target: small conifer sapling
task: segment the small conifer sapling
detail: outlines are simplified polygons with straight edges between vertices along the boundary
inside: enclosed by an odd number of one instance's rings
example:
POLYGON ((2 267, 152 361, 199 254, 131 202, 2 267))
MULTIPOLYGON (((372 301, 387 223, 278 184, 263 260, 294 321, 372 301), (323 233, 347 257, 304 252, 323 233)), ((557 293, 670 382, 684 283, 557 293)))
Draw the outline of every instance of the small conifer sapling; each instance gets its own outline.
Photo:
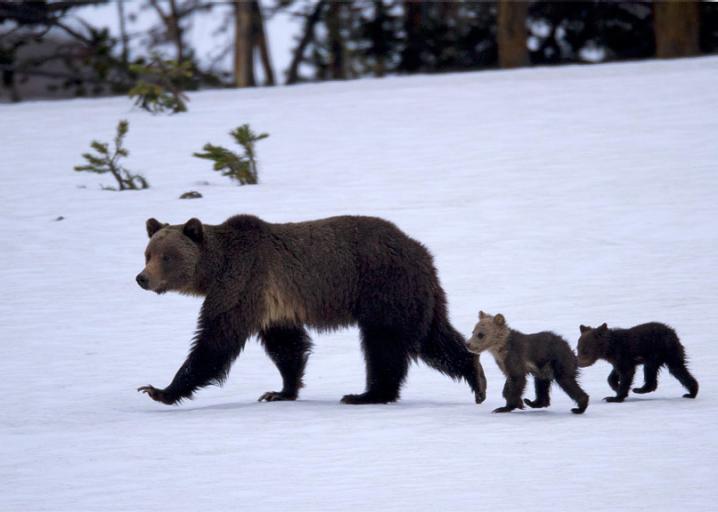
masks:
POLYGON ((255 134, 247 123, 229 133, 243 149, 245 154, 240 155, 226 148, 208 143, 203 146, 204 153, 193 153, 196 157, 214 161, 213 170, 221 172, 223 176, 227 176, 237 181, 242 185, 258 183, 258 167, 255 148, 255 142, 269 137, 267 133, 255 134))
POLYGON ((87 162, 86 164, 73 167, 75 171, 81 171, 92 172, 100 174, 111 173, 118 183, 118 188, 110 187, 101 187, 106 190, 135 190, 148 188, 149 184, 143 176, 139 175, 133 175, 120 163, 120 159, 129 156, 129 151, 122 146, 124 138, 128 131, 128 124, 127 120, 120 120, 117 126, 117 131, 114 141, 114 148, 110 150, 109 144, 100 142, 93 140, 90 147, 95 150, 96 154, 86 153, 82 155, 87 162))

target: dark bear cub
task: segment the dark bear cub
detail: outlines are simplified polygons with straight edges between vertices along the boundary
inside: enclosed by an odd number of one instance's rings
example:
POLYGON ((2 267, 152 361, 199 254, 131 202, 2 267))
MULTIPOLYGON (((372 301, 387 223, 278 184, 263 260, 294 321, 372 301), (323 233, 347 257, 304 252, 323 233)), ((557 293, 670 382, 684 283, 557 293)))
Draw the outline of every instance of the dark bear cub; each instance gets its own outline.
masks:
POLYGON ((578 370, 576 357, 566 340, 551 332, 542 332, 528 335, 509 328, 503 315, 492 316, 480 311, 479 319, 467 344, 469 351, 478 354, 488 350, 494 357, 499 367, 506 377, 503 395, 506 400, 506 406, 495 409, 495 413, 509 412, 515 409, 523 409, 523 403, 533 408, 541 408, 550 406, 550 388, 552 380, 556 380, 560 386, 579 406, 570 410, 577 415, 583 413, 588 406, 589 396, 582 390, 577 381, 578 370), (527 374, 532 374, 535 379, 536 400, 522 399, 527 374))
POLYGON ((596 328, 580 325, 581 334, 578 344, 578 360, 580 368, 594 364, 599 359, 604 359, 613 365, 613 369, 609 375, 608 382, 617 395, 604 398, 609 402, 621 402, 627 397, 634 377, 636 365, 644 364, 644 386, 632 389, 634 393, 642 394, 654 391, 657 387, 657 378, 660 368, 665 365, 669 371, 689 392, 683 396, 687 398, 695 398, 699 387, 697 381, 689 372, 686 366, 685 350, 674 330, 665 324, 654 322, 635 326, 629 329, 608 329, 606 322, 596 328))

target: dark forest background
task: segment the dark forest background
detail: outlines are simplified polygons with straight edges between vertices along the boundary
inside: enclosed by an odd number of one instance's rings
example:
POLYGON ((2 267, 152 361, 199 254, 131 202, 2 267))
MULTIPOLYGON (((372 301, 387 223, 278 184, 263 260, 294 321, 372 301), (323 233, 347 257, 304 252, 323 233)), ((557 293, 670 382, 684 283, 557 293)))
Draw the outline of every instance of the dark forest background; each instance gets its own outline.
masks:
POLYGON ((165 73, 170 66, 181 66, 181 88, 187 90, 209 87, 244 87, 417 73, 433 73, 571 63, 595 63, 630 59, 669 58, 718 52, 718 3, 691 1, 594 1, 566 2, 365 0, 251 0, 214 2, 202 0, 166 0, 0 1, 0 99, 14 101, 41 96, 82 96, 126 93, 148 75, 165 73), (187 35, 197 16, 213 16, 217 34, 225 34, 229 42, 219 56, 232 59, 231 69, 220 69, 216 60, 200 58, 187 35), (287 69, 273 69, 266 25, 277 14, 289 15, 296 21, 297 32, 287 69), (75 13, 91 4, 111 4, 115 10, 120 31, 112 32, 109 27, 93 25, 75 13), (132 30, 138 14, 127 14, 130 6, 157 21, 149 30, 132 30))

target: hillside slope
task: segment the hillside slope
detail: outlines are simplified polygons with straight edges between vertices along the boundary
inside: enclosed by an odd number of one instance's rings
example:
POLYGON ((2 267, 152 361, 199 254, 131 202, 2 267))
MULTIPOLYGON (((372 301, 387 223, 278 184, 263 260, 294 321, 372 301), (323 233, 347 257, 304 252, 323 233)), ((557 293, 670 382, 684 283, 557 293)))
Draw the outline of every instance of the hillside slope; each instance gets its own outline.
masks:
POLYGON ((0 510, 96 511, 101 510, 545 510, 714 510, 717 497, 718 351, 714 328, 718 319, 716 252, 718 245, 718 129, 717 58, 447 75, 191 94, 190 113, 158 118, 133 109, 127 98, 30 103, 0 107, 0 232, 4 238, 0 262, 0 364, 2 408, 0 415, 0 510), (293 403, 256 403, 257 396, 280 385, 279 375, 257 343, 249 343, 223 388, 208 388, 180 407, 161 406, 134 391, 139 384, 166 385, 186 355, 200 303, 197 299, 143 292, 133 280, 143 264, 146 217, 179 224, 194 215, 212 224, 243 211, 277 223, 351 213, 384 216, 432 249, 448 297, 452 323, 464 333, 471 331, 478 310, 504 313, 512 326, 527 333, 551 328, 576 344, 579 323, 627 326, 655 319, 673 324, 685 343, 702 390, 695 401, 681 399, 681 386, 664 371, 657 393, 606 405, 608 364, 600 363, 583 371, 582 382, 593 401, 584 417, 571 415, 569 399, 555 386, 550 410, 490 415, 501 402, 502 376, 490 357, 483 357, 489 385, 487 402, 476 407, 468 389, 423 366, 413 366, 400 403, 384 406, 350 407, 337 403, 342 394, 363 391, 364 369, 356 329, 316 335, 301 400, 293 403), (115 193, 98 189, 112 179, 71 171, 92 139, 109 140, 120 117, 130 120, 128 168, 142 172, 153 186, 148 191, 115 193), (245 122, 272 136, 258 145, 261 185, 236 187, 190 155, 208 141, 230 145, 229 130, 245 122), (183 202, 176 198, 192 188, 205 198, 183 202))

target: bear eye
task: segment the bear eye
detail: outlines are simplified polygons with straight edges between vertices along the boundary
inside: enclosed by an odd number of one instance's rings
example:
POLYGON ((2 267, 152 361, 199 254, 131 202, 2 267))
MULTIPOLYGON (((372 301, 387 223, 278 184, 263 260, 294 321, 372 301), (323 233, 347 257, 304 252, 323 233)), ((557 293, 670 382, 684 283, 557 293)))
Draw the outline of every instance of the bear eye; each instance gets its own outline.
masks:
POLYGON ((484 333, 481 333, 481 332, 477 334, 477 336, 480 340, 481 339, 484 337, 484 333))
POLYGON ((170 261, 171 260, 170 256, 165 254, 165 255, 162 256, 162 261, 166 263, 170 261))

